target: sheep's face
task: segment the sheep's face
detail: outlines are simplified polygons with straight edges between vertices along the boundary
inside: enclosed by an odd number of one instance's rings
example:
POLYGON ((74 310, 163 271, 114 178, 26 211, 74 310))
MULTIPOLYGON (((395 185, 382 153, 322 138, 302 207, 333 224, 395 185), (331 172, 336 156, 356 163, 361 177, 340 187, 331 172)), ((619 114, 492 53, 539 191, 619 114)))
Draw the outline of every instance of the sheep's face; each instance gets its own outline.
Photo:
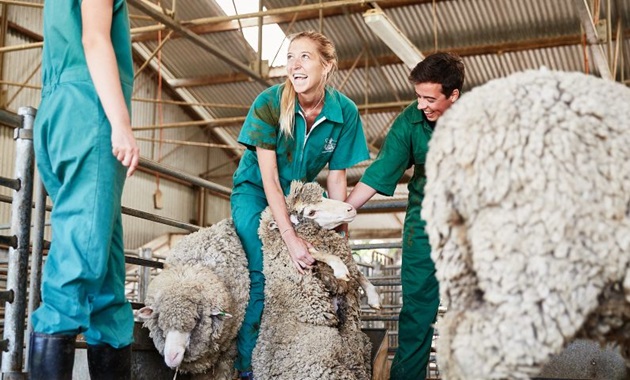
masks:
POLYGON ((159 293, 152 306, 146 306, 139 311, 138 316, 146 320, 150 319, 154 320, 152 331, 157 348, 162 351, 166 364, 172 368, 178 367, 186 356, 186 361, 194 361, 202 355, 209 341, 216 335, 220 334, 223 319, 232 317, 229 313, 224 312, 222 308, 206 304, 199 287, 179 284, 179 286, 165 289, 159 293), (198 343, 195 348, 190 345, 191 340, 198 343))
POLYGON ((329 230, 334 228, 343 223, 351 222, 356 217, 356 211, 352 205, 340 201, 323 198, 315 204, 300 202, 296 203, 291 213, 292 219, 304 219, 313 221, 323 228, 329 230))
POLYGON ((316 223, 324 229, 332 229, 343 223, 351 222, 356 215, 356 211, 353 206, 347 203, 330 199, 324 197, 324 190, 318 183, 303 183, 295 181, 291 184, 291 189, 286 199, 287 207, 291 219, 294 224, 299 224, 300 221, 306 220, 310 220, 316 223))
POLYGON ((177 330, 177 331, 188 332, 192 331, 200 318, 203 307, 201 303, 202 299, 199 295, 199 290, 192 289, 188 292, 175 292, 171 293, 165 291, 159 299, 157 313, 158 325, 162 331, 177 330))

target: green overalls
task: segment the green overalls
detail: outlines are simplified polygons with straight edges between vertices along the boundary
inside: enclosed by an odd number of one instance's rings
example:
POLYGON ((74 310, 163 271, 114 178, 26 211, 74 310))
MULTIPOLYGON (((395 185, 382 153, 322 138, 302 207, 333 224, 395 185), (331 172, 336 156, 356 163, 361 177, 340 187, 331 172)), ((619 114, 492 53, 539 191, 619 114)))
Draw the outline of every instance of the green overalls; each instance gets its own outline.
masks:
POLYGON ((420 214, 426 180, 424 167, 429 141, 433 131, 433 126, 417 108, 418 104, 416 100, 402 112, 394 122, 376 159, 365 172, 361 181, 381 194, 389 196, 393 195, 396 185, 406 170, 415 165, 413 177, 408 185, 409 195, 407 210, 404 224, 401 275, 403 294, 403 305, 399 316, 398 349, 392 364, 390 376, 390 380, 416 380, 425 378, 433 332, 432 324, 435 320, 439 303, 438 281, 435 277, 435 267, 430 255, 430 247, 425 229, 425 222, 421 219, 420 214))
POLYGON ((261 93, 254 102, 243 125, 238 140, 248 148, 242 158, 233 178, 234 185, 231 200, 231 211, 235 226, 247 256, 251 282, 250 299, 243 324, 238 337, 238 348, 239 354, 235 367, 240 370, 248 370, 251 366, 251 355, 256 343, 264 302, 264 286, 262 245, 257 232, 260 222, 260 214, 268 205, 265 196, 256 151, 257 147, 276 151, 280 183, 286 195, 292 180, 313 181, 321 170, 328 164, 330 170, 340 170, 348 168, 369 158, 367 147, 359 114, 356 105, 344 95, 332 88, 327 88, 323 108, 309 134, 306 134, 305 120, 296 101, 294 135, 292 139, 280 134, 279 123, 281 94, 284 84, 270 87, 261 93))
MULTIPOLYGON (((82 332, 88 344, 108 344, 115 348, 126 346, 133 341, 133 313, 124 293, 125 271, 123 236, 121 217, 121 197, 127 169, 112 155, 111 126, 104 112, 87 67, 82 45, 81 0, 46 1, 44 9, 44 42, 42 65, 42 96, 34 127, 34 145, 39 174, 53 202, 51 217, 52 229, 52 244, 45 263, 41 290, 42 304, 32 315, 33 330, 40 333, 73 335, 82 332)), ((127 6, 125 0, 114 0, 111 34, 126 102, 130 110, 133 81, 133 68, 127 6)))

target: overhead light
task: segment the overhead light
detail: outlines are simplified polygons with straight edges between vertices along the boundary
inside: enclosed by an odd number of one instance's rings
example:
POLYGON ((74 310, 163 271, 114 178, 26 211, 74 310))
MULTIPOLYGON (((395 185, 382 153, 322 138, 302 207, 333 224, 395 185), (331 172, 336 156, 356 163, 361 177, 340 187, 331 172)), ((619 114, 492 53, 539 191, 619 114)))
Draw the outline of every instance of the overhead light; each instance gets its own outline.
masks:
POLYGON ((399 57, 408 68, 413 69, 424 57, 420 51, 415 46, 391 21, 381 9, 370 9, 363 14, 364 20, 367 26, 399 57))

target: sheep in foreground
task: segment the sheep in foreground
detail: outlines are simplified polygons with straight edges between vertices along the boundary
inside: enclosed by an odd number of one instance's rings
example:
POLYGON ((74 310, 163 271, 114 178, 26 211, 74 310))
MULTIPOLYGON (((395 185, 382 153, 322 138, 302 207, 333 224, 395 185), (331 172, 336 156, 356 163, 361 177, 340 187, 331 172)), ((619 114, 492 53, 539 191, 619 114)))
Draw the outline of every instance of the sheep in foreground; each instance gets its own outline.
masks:
POLYGON ((202 229, 183 238, 172 249, 163 271, 151 281, 144 307, 137 314, 144 320, 157 349, 164 356, 166 364, 173 368, 178 367, 183 372, 206 375, 196 377, 218 380, 230 380, 234 378, 233 362, 236 356, 236 337, 242 323, 249 296, 249 276, 246 257, 231 220, 226 219, 208 228, 202 229))
POLYGON ((357 213, 352 206, 346 203, 323 198, 323 188, 317 184, 294 182, 286 199, 287 208, 297 234, 315 247, 311 252, 317 260, 341 259, 348 269, 347 281, 336 279, 330 266, 317 263, 313 270, 301 275, 293 267, 289 254, 269 208, 262 213, 259 231, 263 246, 265 285, 265 306, 257 344, 253 357, 253 369, 256 380, 281 379, 299 379, 336 380, 349 379, 370 380, 370 353, 371 345, 368 337, 361 330, 359 285, 365 286, 369 304, 378 308, 378 295, 363 276, 354 261, 347 241, 331 229, 342 223, 351 221, 357 213))
POLYGON ((543 69, 521 73, 489 82, 465 95, 440 119, 430 144, 426 167, 427 180, 422 214, 426 221, 443 302, 448 310, 438 325, 437 355, 439 367, 445 379, 479 379, 526 378, 536 375, 542 364, 577 337, 619 344, 626 359, 630 356, 630 103, 630 90, 623 85, 578 73, 556 72, 543 69))

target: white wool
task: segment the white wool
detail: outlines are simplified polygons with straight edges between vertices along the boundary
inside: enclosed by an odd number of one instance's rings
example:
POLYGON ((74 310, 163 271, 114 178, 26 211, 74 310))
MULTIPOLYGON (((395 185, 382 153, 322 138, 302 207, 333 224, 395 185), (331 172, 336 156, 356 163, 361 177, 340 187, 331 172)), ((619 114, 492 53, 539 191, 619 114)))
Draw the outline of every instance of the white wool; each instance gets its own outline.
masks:
MULTIPOLYGON (((320 262, 302 276, 293 266, 287 248, 281 237, 269 208, 262 213, 259 233, 263 246, 263 272, 265 276, 265 307, 257 344, 254 351, 253 364, 254 375, 257 380, 290 379, 313 380, 368 380, 370 376, 370 353, 371 345, 368 338, 360 329, 360 303, 359 292, 360 272, 352 257, 351 250, 346 240, 334 231, 321 228, 321 223, 308 220, 308 210, 317 209, 324 192, 323 188, 315 183, 302 184, 294 181, 287 199, 287 210, 293 221, 296 233, 322 253, 338 256, 348 266, 350 281, 339 280, 334 277, 331 268, 320 262)), ((345 215, 348 205, 337 201, 338 209, 329 211, 333 214, 345 215)))
POLYGON ((630 283, 630 90, 623 85, 578 73, 544 70, 529 71, 492 81, 465 94, 440 118, 429 146, 426 166, 427 180, 422 215, 426 222, 443 303, 449 308, 445 317, 438 325, 438 365, 445 379, 527 378, 536 375, 542 365, 578 336, 630 346, 630 337, 619 332, 628 324, 630 283))
POLYGON ((236 355, 236 337, 242 323, 249 298, 249 275, 245 254, 231 220, 226 219, 210 227, 202 229, 181 239, 172 249, 163 270, 150 282, 145 307, 139 311, 139 316, 143 318, 158 351, 165 356, 165 363, 170 366, 179 366, 180 371, 197 374, 204 373, 216 380, 231 380, 234 375, 233 365, 236 355))

